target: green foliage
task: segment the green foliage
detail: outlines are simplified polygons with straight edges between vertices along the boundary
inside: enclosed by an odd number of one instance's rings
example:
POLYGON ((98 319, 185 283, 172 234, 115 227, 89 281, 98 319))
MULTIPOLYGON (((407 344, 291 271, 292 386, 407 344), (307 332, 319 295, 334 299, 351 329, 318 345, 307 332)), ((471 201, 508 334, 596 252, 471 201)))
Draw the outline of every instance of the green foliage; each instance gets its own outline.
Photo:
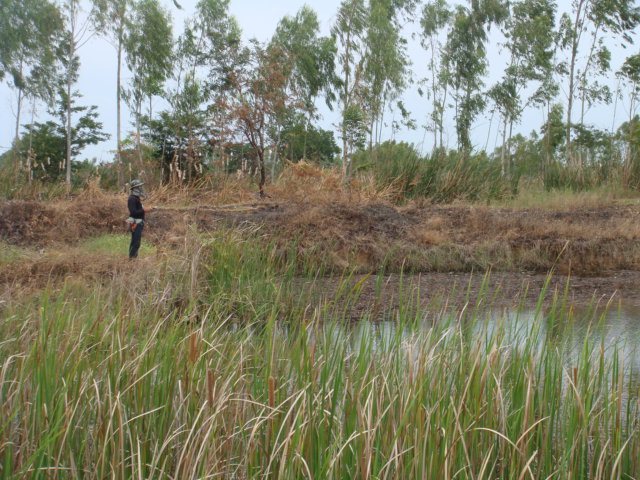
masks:
POLYGON ((335 141, 333 132, 312 126, 314 125, 309 126, 305 123, 298 122, 291 125, 285 126, 281 133, 282 142, 280 155, 289 160, 295 162, 304 159, 327 164, 333 163, 334 158, 341 152, 335 141))
POLYGON ((328 37, 320 37, 320 24, 316 12, 305 4, 299 11, 294 18, 287 16, 280 21, 270 42, 270 48, 276 49, 284 56, 289 57, 289 71, 285 73, 289 79, 287 87, 299 94, 304 104, 303 108, 311 118, 316 112, 315 101, 320 93, 324 93, 327 105, 331 107, 334 97, 333 90, 340 80, 336 77, 335 66, 336 47, 334 38, 328 37))
POLYGON ((296 276, 307 272, 297 270, 302 262, 298 262, 295 244, 287 250, 280 249, 274 244, 263 245, 255 232, 243 232, 239 234, 231 230, 220 232, 206 242, 205 256, 208 267, 207 279, 209 286, 209 295, 220 305, 225 307, 223 314, 239 320, 251 322, 257 319, 267 319, 273 312, 275 307, 280 315, 293 316, 301 313, 305 308, 309 293, 303 289, 296 289, 293 281, 296 276))
POLYGON ((393 185, 401 191, 404 195, 411 196, 415 195, 416 180, 420 177, 423 162, 413 146, 404 142, 399 143, 391 142, 384 142, 368 151, 362 151, 355 156, 354 161, 356 170, 373 169, 379 189, 393 185))
POLYGON ((141 134, 140 130, 142 119, 142 106, 144 98, 148 98, 150 111, 153 97, 162 94, 164 83, 170 75, 173 64, 173 36, 170 15, 164 11, 157 0, 141 0, 134 4, 134 15, 126 37, 125 48, 127 55, 127 64, 133 75, 130 81, 131 88, 124 92, 125 99, 132 107, 135 116, 138 156, 142 158, 141 134))
MULTIPOLYGON (((200 0, 196 7, 196 15, 186 24, 178 53, 179 57, 177 67, 184 70, 185 75, 194 76, 195 68, 200 66, 208 69, 208 74, 203 85, 205 94, 209 96, 215 96, 228 87, 228 76, 234 65, 244 53, 241 43, 241 30, 236 20, 229 12, 229 0, 200 0)), ((183 74, 178 70, 178 76, 183 74)))
POLYGON ((591 169, 587 172, 583 171, 579 173, 574 169, 558 162, 553 162, 551 165, 547 166, 544 177, 544 186, 547 191, 556 190, 568 189, 574 192, 583 191, 593 186, 595 180, 591 174, 591 169))
POLYGON ((126 39, 127 64, 133 75, 131 82, 132 86, 130 96, 134 101, 134 105, 141 103, 142 97, 162 94, 163 84, 170 74, 173 60, 173 37, 170 16, 160 5, 157 0, 140 0, 134 7, 134 17, 126 39))
POLYGON ((358 104, 358 99, 364 95, 364 89, 362 72, 365 60, 364 55, 365 44, 364 37, 366 26, 366 8, 364 0, 342 0, 337 13, 335 23, 332 27, 331 34, 335 39, 338 49, 337 62, 342 71, 338 97, 341 110, 341 134, 343 145, 343 154, 342 169, 345 176, 349 174, 349 158, 361 140, 360 136, 364 133, 366 122, 363 107, 358 104))
POLYGON ((492 25, 503 23, 508 13, 507 5, 501 1, 489 1, 487 2, 475 2, 468 8, 458 5, 455 11, 452 28, 448 34, 444 60, 448 70, 447 81, 452 90, 452 94, 456 107, 455 116, 459 150, 469 153, 472 148, 470 133, 473 122, 480 112, 484 109, 486 101, 481 89, 484 85, 484 79, 488 65, 486 54, 486 45, 488 38, 488 32, 492 25))
MULTIPOLYGON (((618 180, 631 189, 640 186, 634 125, 640 93, 640 59, 631 54, 618 71, 622 107, 629 111, 616 136, 585 123, 590 106, 611 102, 612 43, 629 44, 640 21, 640 8, 632 0, 576 0, 562 9, 554 0, 470 0, 450 3, 446 0, 341 0, 329 37, 322 36, 318 14, 308 6, 280 20, 268 44, 252 41, 244 46, 240 26, 230 12, 230 0, 198 0, 195 15, 188 19, 174 49, 170 14, 155 0, 65 0, 54 4, 46 0, 4 0, 0 5, 0 79, 17 91, 17 126, 13 157, 4 156, 5 168, 16 180, 28 162, 38 178, 58 178, 60 165, 68 165, 67 180, 71 185, 71 168, 104 172, 105 184, 112 185, 114 169, 75 163, 84 146, 105 140, 93 109, 84 110, 76 105, 80 60, 78 52, 94 32, 105 34, 117 49, 119 70, 124 59, 131 74, 127 91, 117 87, 118 111, 122 94, 135 115, 135 152, 121 141, 118 125, 117 183, 122 183, 125 163, 140 172, 150 164, 165 181, 190 182, 218 163, 229 172, 244 164, 258 165, 261 191, 265 181, 265 157, 275 168, 279 158, 308 158, 330 163, 338 151, 331 134, 316 127, 319 118, 316 106, 322 97, 329 107, 338 104, 343 173, 348 177, 353 153, 380 143, 385 129, 414 128, 410 113, 400 96, 413 82, 406 35, 411 21, 419 22, 417 37, 427 52, 428 78, 420 79, 419 93, 432 105, 424 129, 433 133, 433 157, 416 163, 407 153, 382 151, 392 159, 385 163, 375 157, 380 185, 389 185, 392 177, 406 194, 438 198, 446 183, 459 184, 458 175, 467 175, 476 183, 475 168, 490 175, 498 163, 501 169, 497 190, 508 184, 515 194, 521 180, 543 180, 549 188, 583 189, 618 180), (481 116, 495 113, 502 140, 493 154, 474 155, 473 127, 481 116), (505 71, 495 85, 486 85, 490 31, 499 27, 503 36, 498 46, 504 54, 505 71), (26 133, 21 113, 28 99, 34 110, 41 99, 49 101, 59 96, 54 121, 32 121, 26 133), (546 122, 528 139, 514 131, 526 111, 541 108, 546 122), (446 153, 446 121, 454 120, 458 151, 465 159, 446 153), (156 113, 151 105, 158 95, 170 102, 168 110, 156 113), (557 105, 560 81, 565 81, 566 105, 557 105), (154 150, 154 165, 140 140, 143 135, 154 150), (68 138, 64 148, 59 141, 62 130, 68 138), (423 170, 433 173, 431 182, 423 178, 423 170), (253 154, 243 152, 246 144, 252 144, 253 154), (450 175, 449 181, 438 180, 444 171, 450 175), (395 109, 392 120, 384 115, 395 109)), ((454 194, 441 194, 441 198, 486 197, 490 189, 481 194, 453 186, 454 194)))
POLYGON ((572 2, 571 16, 565 13, 562 18, 559 32, 561 41, 559 45, 568 51, 568 61, 559 71, 567 77, 568 85, 566 90, 568 98, 566 124, 566 153, 568 161, 579 168, 581 157, 575 158, 572 145, 574 99, 579 95, 582 104, 579 125, 584 127, 584 114, 586 108, 596 103, 611 103, 611 93, 608 86, 598 83, 598 77, 605 78, 610 68, 610 54, 603 37, 608 32, 618 35, 627 43, 632 43, 632 34, 634 29, 640 22, 640 9, 633 0, 604 0, 596 1, 580 0, 572 2), (582 45, 589 32, 591 38, 589 52, 585 57, 584 63, 579 69, 579 56, 582 45))
MULTIPOLYGON (((443 58, 444 46, 440 37, 443 30, 451 27, 453 14, 445 0, 436 0, 426 2, 423 8, 421 20, 422 33, 421 44, 425 50, 430 51, 430 57, 428 63, 431 79, 425 79, 421 82, 429 86, 426 96, 431 98, 433 106, 429 119, 425 128, 433 132, 434 137, 433 144, 433 151, 444 148, 444 116, 446 108, 446 96, 449 72, 443 58)), ((418 91, 422 97, 425 94, 420 87, 418 91)))
POLYGON ((483 154, 469 156, 455 152, 437 152, 427 158, 421 158, 412 146, 405 143, 386 142, 368 151, 359 153, 356 158, 357 169, 371 169, 375 175, 379 188, 383 189, 393 185, 403 197, 416 198, 425 198, 436 203, 444 203, 456 200, 486 201, 503 197, 509 194, 511 189, 508 179, 501 175, 500 165, 483 154))
POLYGON ((444 203, 459 199, 475 201, 486 201, 502 198, 509 195, 511 191, 510 181, 501 175, 499 164, 482 153, 470 156, 452 152, 445 155, 437 153, 427 159, 425 169, 416 188, 417 194, 430 199, 434 202, 444 203))
MULTIPOLYGON (((20 143, 24 149, 20 152, 22 157, 30 159, 35 178, 46 180, 58 180, 64 176, 66 171, 67 148, 66 137, 67 133, 66 124, 66 114, 68 107, 75 115, 80 115, 72 126, 70 134, 71 149, 70 156, 73 159, 77 158, 88 145, 93 145, 108 139, 109 135, 102 131, 102 123, 98 121, 97 106, 77 106, 73 99, 70 107, 64 90, 59 88, 59 96, 57 102, 57 109, 50 113, 58 117, 58 121, 49 120, 43 123, 36 122, 32 125, 27 125, 20 143)), ((71 169, 79 169, 79 164, 72 160, 71 169)), ((80 97, 78 94, 74 94, 74 98, 80 97)))
POLYGON ((205 101, 207 97, 206 86, 187 75, 181 88, 175 92, 171 100, 172 109, 161 111, 156 119, 143 118, 142 122, 145 127, 143 135, 147 141, 154 148, 154 156, 158 161, 162 176, 165 181, 188 182, 198 177, 202 172, 202 166, 212 147, 211 142, 212 127, 206 110, 205 101))
POLYGON ((346 148, 343 152, 343 156, 348 155, 357 150, 364 148, 368 131, 366 115, 358 105, 353 104, 346 107, 343 112, 342 119, 342 130, 343 140, 346 148))
MULTIPOLYGON (((370 117, 370 134, 373 141, 379 144, 382 127, 382 119, 386 108, 400 97, 410 80, 410 73, 409 68, 410 62, 407 52, 407 40, 401 35, 402 26, 413 11, 413 2, 385 0, 370 0, 366 20, 365 44, 367 48, 363 68, 366 105, 363 105, 370 117)), ((408 112, 401 108, 401 113, 408 122, 408 112)))
POLYGON ((59 40, 58 36, 62 26, 61 14, 56 4, 45 0, 3 0, 0 4, 0 82, 8 76, 14 88, 27 91, 39 98, 50 98, 53 89, 56 55, 55 46, 59 40))

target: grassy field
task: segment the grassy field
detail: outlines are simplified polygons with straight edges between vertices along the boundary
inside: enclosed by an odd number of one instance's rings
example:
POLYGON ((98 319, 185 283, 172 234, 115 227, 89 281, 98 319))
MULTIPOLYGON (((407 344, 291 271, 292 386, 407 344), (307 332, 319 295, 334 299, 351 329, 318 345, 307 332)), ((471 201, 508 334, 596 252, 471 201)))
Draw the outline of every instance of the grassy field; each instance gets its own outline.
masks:
MULTIPOLYGON (((570 348, 574 314, 561 291, 550 308, 537 307, 533 324, 512 320, 489 324, 481 305, 490 292, 485 290, 462 307, 430 312, 427 322, 418 294, 408 283, 398 285, 399 307, 384 325, 374 322, 376 304, 356 323, 345 321, 347 309, 358 299, 363 284, 346 273, 336 279, 338 287, 331 298, 318 300, 316 279, 329 271, 321 263, 300 264, 294 252, 233 229, 209 235, 191 233, 177 252, 149 251, 133 268, 125 260, 108 278, 80 281, 72 276, 22 299, 0 303, 0 478, 187 478, 502 479, 624 479, 640 477, 639 391, 620 347, 605 345, 596 334, 586 337, 580 349, 570 348)), ((116 237, 89 241, 77 247, 83 255, 104 255, 103 246, 120 240, 116 237)), ((21 251, 17 249, 3 260, 9 265, 21 251)), ((593 314, 594 333, 601 319, 593 314)))

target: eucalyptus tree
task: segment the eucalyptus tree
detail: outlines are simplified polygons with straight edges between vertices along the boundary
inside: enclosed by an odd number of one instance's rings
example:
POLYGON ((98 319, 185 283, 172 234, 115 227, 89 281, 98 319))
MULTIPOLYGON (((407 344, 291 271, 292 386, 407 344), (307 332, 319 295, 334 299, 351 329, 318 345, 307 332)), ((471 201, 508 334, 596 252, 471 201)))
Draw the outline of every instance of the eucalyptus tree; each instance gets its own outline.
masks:
POLYGON ((228 87, 228 75, 233 71, 238 61, 238 56, 241 49, 241 29, 236 19, 229 12, 229 0, 199 0, 196 9, 196 14, 188 26, 191 62, 191 74, 195 75, 199 68, 204 68, 207 74, 204 84, 209 95, 214 97, 228 87))
POLYGON ((502 117, 502 144, 501 153, 502 175, 508 174, 511 151, 511 141, 514 123, 520 119, 523 111, 531 105, 544 103, 556 91, 551 88, 554 68, 555 33, 554 33, 556 6, 553 0, 519 0, 510 5, 511 10, 509 18, 504 22, 505 47, 509 53, 509 60, 502 79, 489 90, 488 94, 502 117), (536 82, 536 87, 528 97, 522 98, 532 82, 536 82))
MULTIPOLYGON (((407 41, 402 34, 402 29, 409 15, 413 12, 415 5, 414 0, 369 0, 366 22, 365 38, 364 73, 367 97, 367 105, 369 112, 369 122, 370 146, 380 141, 385 111, 393 102, 397 100, 411 79, 410 62, 407 52, 407 41)), ((405 109, 401 107, 401 113, 408 115, 405 109)))
POLYGON ((96 105, 86 106, 77 104, 81 96, 76 90, 68 97, 64 84, 60 84, 57 89, 55 103, 49 108, 49 113, 53 119, 45 122, 36 122, 27 126, 30 147, 27 155, 33 155, 33 160, 37 162, 44 178, 55 179, 66 174, 66 157, 76 158, 87 146, 96 144, 108 139, 109 135, 103 131, 103 124, 99 120, 96 105), (67 121, 67 113, 70 109, 74 114, 74 120, 70 130, 67 121), (70 138, 69 144, 66 139, 70 138))
POLYGON ((13 151, 14 162, 18 162, 19 134, 24 99, 52 101, 54 94, 58 65, 55 46, 59 43, 59 33, 62 29, 62 19, 57 5, 47 0, 5 0, 0 3, 0 81, 7 79, 9 87, 15 90, 17 98, 15 131, 13 151))
POLYGON ((163 115, 167 122, 173 128, 173 138, 174 154, 169 164, 169 178, 176 182, 189 182, 202 171, 202 160, 207 141, 212 130, 206 105, 207 96, 205 83, 196 77, 187 74, 180 88, 171 99, 172 110, 170 115, 163 115))
POLYGON ((336 44, 338 48, 338 64, 342 71, 342 75, 339 90, 338 99, 341 111, 341 122, 340 127, 343 146, 342 169, 345 176, 349 174, 349 159, 352 151, 349 147, 355 145, 349 140, 354 135, 348 131, 353 129, 352 118, 358 118, 357 128, 361 130, 364 126, 361 120, 364 115, 363 105, 365 96, 364 88, 365 38, 367 15, 365 0, 342 0, 336 16, 336 21, 331 30, 332 37, 336 40, 336 44))
POLYGON ((571 14, 565 13, 561 20, 561 29, 563 36, 562 46, 569 51, 565 74, 567 78, 566 149, 568 161, 580 168, 580 158, 574 159, 572 147, 573 109, 578 92, 581 92, 583 103, 588 102, 608 101, 611 93, 603 85, 597 84, 589 86, 588 79, 594 68, 600 74, 608 72, 610 55, 606 46, 601 40, 604 35, 620 36, 624 43, 631 43, 634 29, 640 21, 640 8, 635 0, 571 0, 571 14), (591 41, 582 70, 578 64, 581 48, 590 34, 591 41))
POLYGON ((488 64, 486 53, 486 44, 488 40, 488 32, 492 25, 502 23, 508 15, 507 4, 501 0, 486 0, 482 1, 470 0, 470 7, 457 6, 453 15, 453 26, 449 32, 445 52, 445 67, 449 70, 447 78, 455 108, 456 128, 458 139, 458 149, 468 155, 472 147, 470 135, 471 126, 479 113, 483 111, 486 103, 482 90, 488 64))
MULTIPOLYGON (((443 64, 443 51, 445 47, 441 39, 442 33, 451 27, 452 12, 448 5, 446 0, 431 0, 424 4, 420 21, 421 29, 420 41, 423 48, 430 52, 428 63, 428 69, 432 78, 423 80, 430 86, 426 97, 431 99, 433 107, 426 129, 432 131, 434 136, 433 145, 434 152, 443 148, 444 122, 444 116, 447 98, 447 70, 443 64)), ((423 94, 422 88, 418 93, 423 94)))
POLYGON ((132 73, 130 88, 125 95, 133 110, 135 118, 137 151, 139 161, 141 161, 141 135, 140 128, 142 116, 142 105, 144 100, 148 98, 149 106, 149 118, 152 114, 152 97, 162 94, 164 84, 171 72, 173 61, 173 36, 170 16, 167 11, 163 9, 157 0, 142 0, 134 6, 133 20, 127 36, 125 45, 127 66, 132 73))
MULTIPOLYGON (((64 94, 68 99, 73 99, 72 88, 78 82, 80 61, 78 52, 91 38, 95 32, 95 25, 96 13, 95 6, 91 4, 91 9, 87 12, 82 9, 80 0, 64 0, 62 7, 64 29, 62 33, 63 39, 58 49, 58 54, 63 70, 61 82, 64 94)), ((69 190, 71 186, 71 172, 72 150, 71 146, 72 136, 72 128, 73 104, 71 100, 66 103, 66 173, 65 180, 69 190)))
MULTIPOLYGON (((285 64, 290 66, 290 70, 286 72, 287 80, 284 85, 288 96, 293 96, 294 92, 300 98, 304 115, 305 137, 303 143, 303 157, 306 156, 306 135, 313 120, 317 118, 317 112, 316 101, 320 95, 324 94, 326 104, 331 110, 335 96, 334 90, 338 82, 335 69, 335 63, 337 51, 334 38, 320 36, 320 25, 317 14, 313 9, 305 5, 297 13, 294 17, 286 16, 281 19, 269 44, 269 48, 288 58, 285 64)), ((286 118, 279 122, 278 131, 290 120, 286 118)))
POLYGON ((634 54, 627 58, 617 75, 622 81, 628 92, 628 102, 627 107, 628 119, 626 131, 626 143, 627 145, 625 159, 625 169, 628 173, 630 171, 633 159, 633 148, 636 143, 635 140, 639 132, 637 116, 640 97, 640 54, 634 54))
MULTIPOLYGON (((193 164, 200 164, 204 130, 211 130, 210 124, 215 122, 207 112, 207 104, 216 102, 231 86, 241 52, 241 31, 235 18, 229 14, 229 0, 200 0, 197 5, 195 15, 186 21, 183 33, 179 36, 175 50, 174 77, 174 87, 165 95, 172 109, 171 116, 177 121, 173 121, 176 150, 172 161, 176 169, 186 157, 190 165, 187 172, 194 170, 193 164)), ((189 180, 184 175, 181 180, 189 180)))
POLYGON ((123 89, 122 86, 122 75, 123 55, 125 52, 125 42, 128 30, 131 24, 132 11, 134 4, 134 0, 93 0, 97 10, 97 24, 100 32, 111 41, 115 48, 117 53, 116 82, 116 160, 118 167, 118 183, 122 184, 121 147, 121 110, 123 89))

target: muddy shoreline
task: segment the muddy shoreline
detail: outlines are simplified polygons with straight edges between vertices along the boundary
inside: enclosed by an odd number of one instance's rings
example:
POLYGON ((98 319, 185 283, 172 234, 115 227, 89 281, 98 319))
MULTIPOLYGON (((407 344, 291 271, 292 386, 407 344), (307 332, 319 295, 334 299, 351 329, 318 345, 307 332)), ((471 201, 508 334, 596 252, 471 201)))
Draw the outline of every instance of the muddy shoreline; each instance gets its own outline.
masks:
MULTIPOLYGON (((362 287, 352 298, 347 314, 351 320, 357 320, 372 309, 379 311, 396 311, 399 307, 401 294, 405 304, 410 298, 413 307, 419 298, 420 308, 435 311, 448 308, 459 310, 470 304, 473 308, 482 307, 512 310, 517 308, 534 309, 541 298, 545 309, 549 309, 555 300, 562 302, 565 298, 567 304, 581 308, 590 307, 615 309, 619 307, 627 309, 640 308, 640 272, 630 271, 612 271, 596 277, 588 277, 556 275, 496 272, 488 274, 442 273, 428 273, 415 275, 355 276, 349 279, 349 285, 362 287)), ((326 277, 313 281, 320 298, 329 299, 334 297, 341 282, 337 277, 326 277)))

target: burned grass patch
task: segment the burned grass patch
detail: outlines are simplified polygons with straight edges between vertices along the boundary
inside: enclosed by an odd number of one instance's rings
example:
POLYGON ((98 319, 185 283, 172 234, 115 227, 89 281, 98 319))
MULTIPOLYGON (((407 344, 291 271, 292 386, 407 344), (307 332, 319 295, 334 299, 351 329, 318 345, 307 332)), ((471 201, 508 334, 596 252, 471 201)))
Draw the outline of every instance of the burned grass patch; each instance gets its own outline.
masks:
MULTIPOLYGON (((410 205, 400 208, 381 202, 348 204, 337 201, 316 202, 306 201, 269 202, 163 207, 148 213, 145 238, 162 248, 176 248, 184 244, 190 232, 214 232, 224 227, 254 232, 266 241, 276 243, 285 256, 296 255, 301 262, 321 264, 333 269, 369 272, 378 270, 424 272, 517 271, 545 272, 553 268, 559 272, 591 275, 610 270, 640 270, 640 213, 637 207, 620 205, 555 210, 495 208, 485 206, 435 205, 410 205)), ((68 248, 84 237, 123 232, 126 209, 123 197, 104 196, 99 198, 79 199, 54 203, 15 201, 0 205, 0 236, 8 244, 37 247, 68 248)))

